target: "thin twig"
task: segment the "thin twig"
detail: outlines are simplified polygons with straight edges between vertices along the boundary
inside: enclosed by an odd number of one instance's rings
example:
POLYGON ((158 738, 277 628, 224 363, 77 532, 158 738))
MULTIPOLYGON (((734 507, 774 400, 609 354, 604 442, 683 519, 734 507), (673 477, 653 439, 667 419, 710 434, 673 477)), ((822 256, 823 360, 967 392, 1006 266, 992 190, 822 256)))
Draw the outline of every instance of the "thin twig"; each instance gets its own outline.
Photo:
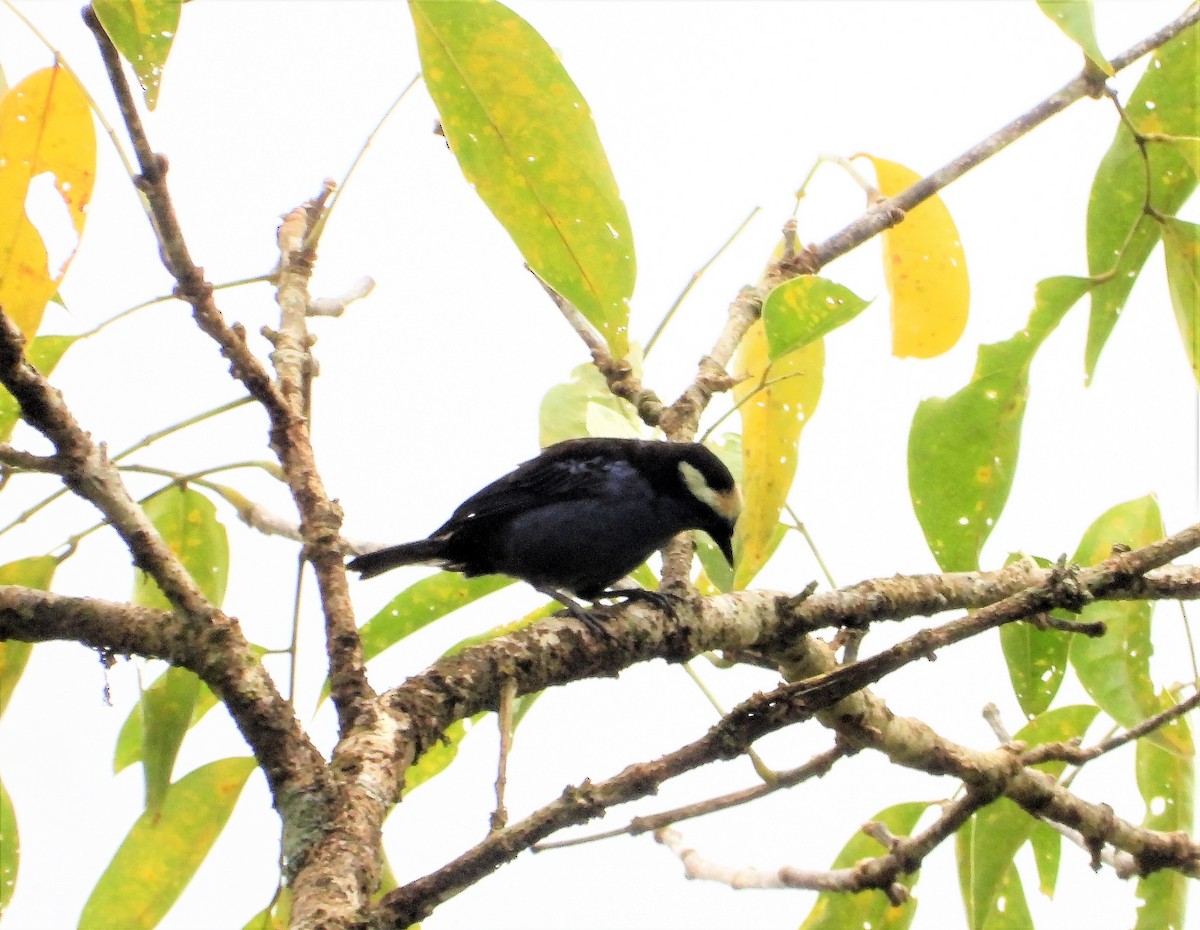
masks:
POLYGON ((648 357, 652 349, 680 306, 694 287, 708 270, 732 244, 761 210, 756 205, 736 229, 720 247, 700 268, 696 270, 668 310, 644 346, 643 358, 648 357))
POLYGON ((635 817, 624 827, 582 837, 539 843, 533 847, 533 851, 539 852, 585 844, 622 835, 637 835, 653 831, 694 818, 740 806, 780 790, 790 788, 816 777, 823 777, 837 761, 852 753, 850 749, 839 745, 815 756, 802 766, 776 773, 772 783, 761 783, 750 788, 651 815, 635 817))
POLYGON ((514 722, 513 717, 515 694, 515 684, 510 681, 501 686, 499 706, 497 712, 497 722, 499 733, 499 749, 496 781, 495 786, 496 806, 491 816, 490 827, 492 831, 502 830, 507 823, 508 817, 505 801, 508 761, 511 749, 514 722))

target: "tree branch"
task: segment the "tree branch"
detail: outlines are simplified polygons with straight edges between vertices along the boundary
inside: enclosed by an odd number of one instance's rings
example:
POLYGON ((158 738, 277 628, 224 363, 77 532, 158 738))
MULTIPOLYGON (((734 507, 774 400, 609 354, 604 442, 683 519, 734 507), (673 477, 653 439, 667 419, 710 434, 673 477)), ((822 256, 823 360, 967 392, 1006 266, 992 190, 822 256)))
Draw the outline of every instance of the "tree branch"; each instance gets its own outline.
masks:
MULTIPOLYGON (((342 558, 336 547, 342 519, 340 508, 327 496, 317 471, 303 409, 295 405, 295 383, 289 367, 278 388, 265 367, 250 350, 241 325, 228 325, 213 299, 213 288, 191 257, 166 184, 167 160, 150 146, 117 51, 90 7, 84 8, 84 21, 94 34, 133 146, 141 173, 138 186, 148 203, 164 266, 177 281, 175 295, 191 305, 197 326, 219 344, 222 354, 231 361, 231 372, 264 408, 270 420, 270 444, 278 457, 301 518, 301 530, 322 587, 327 625, 333 633, 329 647, 336 660, 330 675, 333 702, 337 708, 342 735, 346 734, 360 708, 375 695, 367 682, 346 581, 334 579, 342 558)), ((286 255, 281 274, 292 290, 285 289, 285 303, 306 280, 300 266, 312 258, 303 251, 286 255)), ((287 350, 307 352, 307 347, 288 344, 287 350)))

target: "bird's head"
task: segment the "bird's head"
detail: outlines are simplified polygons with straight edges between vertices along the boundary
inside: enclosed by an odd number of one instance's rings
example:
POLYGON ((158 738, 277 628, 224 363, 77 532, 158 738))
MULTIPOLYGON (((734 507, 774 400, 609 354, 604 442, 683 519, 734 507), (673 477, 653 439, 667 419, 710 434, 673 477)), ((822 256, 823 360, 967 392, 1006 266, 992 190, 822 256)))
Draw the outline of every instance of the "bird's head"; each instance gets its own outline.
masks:
POLYGON ((711 515, 711 519, 706 519, 702 528, 711 536, 731 566, 733 562, 733 533, 742 505, 741 495, 729 470, 712 451, 697 443, 689 448, 689 455, 679 461, 678 468, 685 487, 706 509, 711 515))

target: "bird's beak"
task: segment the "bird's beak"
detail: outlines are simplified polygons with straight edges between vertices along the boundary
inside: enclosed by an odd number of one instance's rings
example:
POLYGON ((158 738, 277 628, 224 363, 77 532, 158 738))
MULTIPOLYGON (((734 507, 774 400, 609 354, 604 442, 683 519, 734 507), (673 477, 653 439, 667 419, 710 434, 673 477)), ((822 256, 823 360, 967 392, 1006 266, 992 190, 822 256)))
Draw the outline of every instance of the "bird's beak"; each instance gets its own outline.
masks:
POLYGON ((728 564, 732 567, 734 563, 734 557, 732 541, 732 532, 730 531, 713 537, 723 555, 726 559, 728 564))

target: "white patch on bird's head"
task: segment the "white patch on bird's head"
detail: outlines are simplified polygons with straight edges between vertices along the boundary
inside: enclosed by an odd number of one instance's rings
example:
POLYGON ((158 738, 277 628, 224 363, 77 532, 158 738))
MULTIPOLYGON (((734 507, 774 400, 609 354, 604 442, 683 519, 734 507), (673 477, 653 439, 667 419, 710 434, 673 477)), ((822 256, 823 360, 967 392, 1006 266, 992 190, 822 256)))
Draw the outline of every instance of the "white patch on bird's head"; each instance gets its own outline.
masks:
POLYGON ((719 491, 711 487, 700 470, 687 462, 680 462, 678 467, 685 485, 695 497, 731 524, 735 523, 740 513, 742 504, 741 497, 736 485, 724 491, 719 491))

